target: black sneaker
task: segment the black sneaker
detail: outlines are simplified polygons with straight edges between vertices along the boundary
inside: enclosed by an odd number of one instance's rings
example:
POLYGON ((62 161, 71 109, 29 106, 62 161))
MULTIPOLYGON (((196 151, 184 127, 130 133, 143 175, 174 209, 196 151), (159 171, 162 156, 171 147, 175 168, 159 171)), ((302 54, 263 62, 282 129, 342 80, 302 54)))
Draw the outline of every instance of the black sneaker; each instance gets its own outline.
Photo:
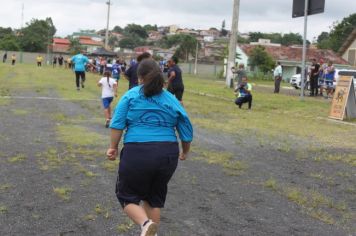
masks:
POLYGON ((84 88, 84 82, 82 80, 81 85, 81 87, 84 88))

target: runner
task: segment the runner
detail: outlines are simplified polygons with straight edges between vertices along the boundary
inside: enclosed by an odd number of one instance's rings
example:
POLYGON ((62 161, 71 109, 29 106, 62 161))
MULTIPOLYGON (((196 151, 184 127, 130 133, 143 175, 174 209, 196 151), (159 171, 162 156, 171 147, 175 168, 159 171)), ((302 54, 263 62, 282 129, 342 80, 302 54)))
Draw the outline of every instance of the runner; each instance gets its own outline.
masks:
POLYGON ((114 96, 117 97, 117 83, 115 79, 111 78, 111 72, 109 71, 105 71, 104 74, 105 77, 101 78, 98 82, 97 85, 102 88, 102 101, 104 109, 104 114, 106 119, 105 126, 107 128, 108 128, 110 123, 111 117, 111 106, 110 106, 113 100, 114 96))
POLYGON ((168 71, 168 85, 167 90, 173 94, 174 94, 177 99, 183 104, 182 101, 182 99, 184 91, 184 86, 182 78, 182 74, 181 70, 177 64, 178 64, 178 59, 177 57, 173 57, 168 61, 168 65, 170 68, 168 71))
POLYGON ((118 153, 118 145, 125 129, 124 145, 120 155, 119 174, 116 185, 116 195, 125 213, 137 224, 141 226, 141 236, 154 236, 157 232, 160 221, 161 208, 165 206, 168 184, 178 165, 178 159, 185 160, 188 154, 193 136, 193 129, 187 113, 179 102, 170 93, 163 89, 164 79, 157 63, 151 59, 145 59, 140 63, 137 71, 141 84, 126 92, 117 106, 111 124, 111 143, 107 153, 108 160, 115 160, 118 153), (183 150, 180 154, 176 131, 178 132, 183 150))
POLYGON ((113 78, 117 81, 118 84, 120 77, 121 71, 121 67, 118 63, 118 60, 116 60, 114 64, 112 66, 112 74, 113 78))
POLYGON ((85 76, 85 72, 86 64, 90 63, 89 62, 88 58, 81 53, 79 53, 71 58, 71 63, 74 63, 74 69, 76 77, 76 85, 78 92, 80 89, 80 85, 81 83, 81 87, 84 88, 85 76))

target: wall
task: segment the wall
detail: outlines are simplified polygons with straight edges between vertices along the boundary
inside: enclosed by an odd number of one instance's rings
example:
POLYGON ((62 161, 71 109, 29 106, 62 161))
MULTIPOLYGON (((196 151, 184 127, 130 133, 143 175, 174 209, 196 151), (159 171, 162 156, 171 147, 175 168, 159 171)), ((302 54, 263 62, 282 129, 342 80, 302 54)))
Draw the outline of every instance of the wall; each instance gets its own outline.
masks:
MULTIPOLYGON (((7 63, 10 63, 11 58, 12 54, 15 54, 16 56, 16 63, 21 63, 32 64, 30 63, 36 64, 36 58, 40 53, 44 59, 44 63, 46 63, 47 59, 47 54, 45 53, 24 52, 22 52, 22 61, 21 58, 21 52, 11 51, 7 51, 7 63)), ((51 63, 53 54, 49 54, 48 57, 50 58, 48 58, 51 63)), ((2 62, 2 58, 5 52, 6 51, 0 51, 1 55, 1 60, 2 62)), ((63 54, 62 53, 63 57, 67 57, 63 54)), ((60 55, 56 53, 55 55, 60 55)))
MULTIPOLYGON (((351 61, 350 63, 348 56, 349 56, 349 50, 351 49, 356 50, 356 38, 354 41, 342 56, 342 58, 349 62, 351 65, 351 61)), ((354 63, 355 61, 354 65, 351 66, 356 66, 356 57, 354 60, 354 63)))

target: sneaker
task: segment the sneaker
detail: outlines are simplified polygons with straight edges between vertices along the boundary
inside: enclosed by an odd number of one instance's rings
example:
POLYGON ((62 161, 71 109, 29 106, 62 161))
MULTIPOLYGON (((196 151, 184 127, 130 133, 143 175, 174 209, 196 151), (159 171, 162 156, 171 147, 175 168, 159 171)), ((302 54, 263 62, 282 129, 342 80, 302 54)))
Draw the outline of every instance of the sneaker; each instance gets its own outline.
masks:
POLYGON ((77 91, 80 91, 80 89, 81 88, 77 87, 77 91))
POLYGON ((84 81, 81 82, 81 87, 84 88, 84 81))
POLYGON ((142 229, 141 234, 141 236, 155 236, 157 232, 158 228, 158 225, 151 220, 149 220, 140 228, 142 229))
POLYGON ((109 128, 110 123, 110 119, 107 119, 105 125, 106 128, 109 128))

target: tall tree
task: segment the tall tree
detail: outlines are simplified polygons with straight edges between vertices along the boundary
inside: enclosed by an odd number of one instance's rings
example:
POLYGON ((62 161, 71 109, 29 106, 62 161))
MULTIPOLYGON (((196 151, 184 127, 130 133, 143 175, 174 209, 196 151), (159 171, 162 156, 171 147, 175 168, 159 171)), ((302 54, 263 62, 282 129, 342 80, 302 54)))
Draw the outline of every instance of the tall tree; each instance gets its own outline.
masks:
POLYGON ((227 36, 228 32, 225 28, 226 26, 225 20, 223 20, 221 29, 220 34, 220 36, 224 37, 227 36))
POLYGON ((331 25, 331 30, 329 34, 326 33, 328 32, 322 32, 318 37, 317 44, 319 48, 326 48, 334 50, 336 52, 338 51, 347 38, 356 27, 356 13, 354 13, 346 17, 340 22, 334 22, 332 26, 331 25))
POLYGON ((287 46, 289 46, 295 44, 299 45, 303 44, 303 37, 298 33, 287 33, 289 34, 284 34, 282 38, 281 39, 281 44, 287 46))
POLYGON ((146 39, 148 36, 147 32, 144 27, 140 26, 142 25, 132 24, 128 24, 124 29, 124 33, 127 35, 133 35, 133 34, 138 36, 139 37, 143 39, 146 39))
POLYGON ((44 20, 32 19, 31 22, 26 24, 27 26, 24 28, 22 30, 19 37, 20 39, 20 45, 23 50, 33 52, 41 52, 45 51, 47 47, 52 41, 54 35, 56 31, 56 29, 51 18, 47 18, 44 20))
POLYGON ((115 26, 112 31, 116 33, 123 33, 124 29, 123 28, 119 26, 115 26))
POLYGON ((70 37, 69 40, 70 41, 69 52, 72 54, 76 54, 83 50, 84 49, 81 45, 79 39, 80 38, 76 38, 70 37))

